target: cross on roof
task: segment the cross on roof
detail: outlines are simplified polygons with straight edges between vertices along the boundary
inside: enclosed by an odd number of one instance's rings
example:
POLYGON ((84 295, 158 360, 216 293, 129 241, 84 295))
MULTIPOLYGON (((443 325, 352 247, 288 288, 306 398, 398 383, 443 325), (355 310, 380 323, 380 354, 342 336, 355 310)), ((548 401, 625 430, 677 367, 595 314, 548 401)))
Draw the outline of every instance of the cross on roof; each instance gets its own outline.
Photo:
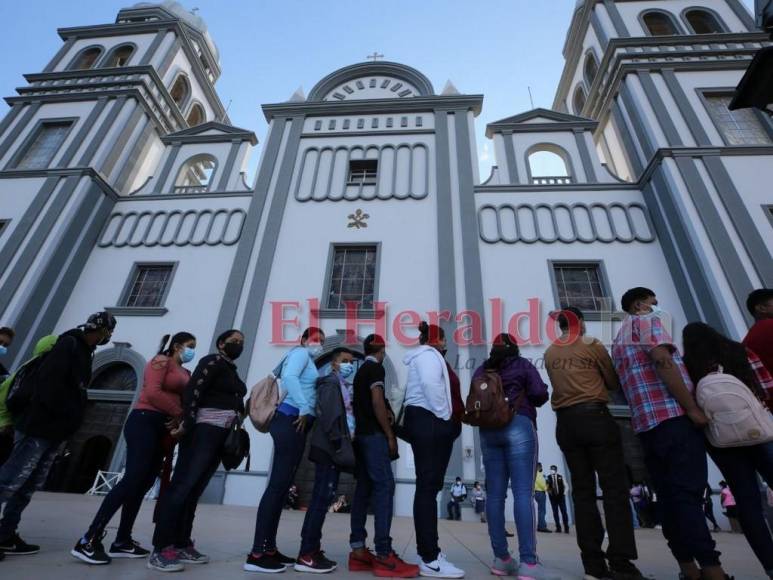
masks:
POLYGON ((366 58, 369 59, 373 60, 375 63, 379 58, 384 58, 384 54, 380 54, 376 51, 375 50, 373 54, 367 56, 366 58))

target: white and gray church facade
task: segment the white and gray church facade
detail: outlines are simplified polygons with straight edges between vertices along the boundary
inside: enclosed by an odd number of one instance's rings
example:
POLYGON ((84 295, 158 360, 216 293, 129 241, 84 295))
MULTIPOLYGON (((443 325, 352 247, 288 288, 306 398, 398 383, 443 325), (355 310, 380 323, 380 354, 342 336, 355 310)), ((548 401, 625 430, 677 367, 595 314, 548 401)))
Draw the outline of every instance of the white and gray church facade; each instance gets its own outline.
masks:
MULTIPOLYGON (((483 108, 484 95, 460 93, 450 82, 439 92, 425 75, 406 64, 378 61, 346 65, 317 82, 307 96, 298 90, 287 102, 262 105, 268 125, 254 182, 246 183, 246 165, 258 142, 254 133, 231 125, 214 85, 220 73, 219 53, 202 20, 173 2, 138 4, 120 11, 114 23, 59 29, 63 44, 42 72, 28 74, 0 125, 0 322, 18 331, 6 367, 20 364, 41 335, 67 330, 104 307, 118 316, 115 342, 96 351, 88 417, 48 484, 54 489, 84 492, 98 469, 120 471, 125 453, 119 432, 161 336, 181 329, 195 333, 203 356, 221 330, 240 327, 247 339, 239 370, 251 385, 273 368, 287 347, 275 342, 283 322, 298 317, 299 326, 285 325, 284 338, 296 338, 313 315, 329 336, 318 366, 324 367, 334 347, 382 329, 389 340, 387 374, 393 384, 405 380, 403 333, 415 337, 411 313, 449 312, 486 339, 472 344, 449 342, 449 360, 458 366, 464 392, 474 365, 485 359, 492 332, 503 331, 516 313, 525 355, 538 361, 549 341, 548 312, 572 302, 587 312, 589 333, 611 342, 622 292, 637 284, 654 288, 678 330, 690 320, 704 320, 736 339, 744 335, 750 320, 743 303, 752 288, 773 286, 773 123, 753 110, 728 111, 728 101, 756 50, 769 43, 739 0, 578 0, 564 48, 565 66, 552 108, 517 113, 485 127, 497 159, 491 175, 478 175, 476 118, 483 108), (360 303, 357 325, 347 332, 345 301, 360 303)), ((209 500, 256 506, 273 456, 271 439, 251 429, 251 471, 218 472, 208 492, 209 500)), ((475 432, 465 426, 447 474, 485 480, 475 432)), ((415 474, 410 449, 403 442, 395 465, 397 514, 409 515, 415 474)), ((566 469, 554 437, 555 418, 548 405, 539 412, 540 460, 566 469)), ((622 404, 611 406, 628 436, 628 461, 635 476, 642 476, 641 460, 622 404)), ((303 488, 309 477, 306 465, 298 475, 303 488)))

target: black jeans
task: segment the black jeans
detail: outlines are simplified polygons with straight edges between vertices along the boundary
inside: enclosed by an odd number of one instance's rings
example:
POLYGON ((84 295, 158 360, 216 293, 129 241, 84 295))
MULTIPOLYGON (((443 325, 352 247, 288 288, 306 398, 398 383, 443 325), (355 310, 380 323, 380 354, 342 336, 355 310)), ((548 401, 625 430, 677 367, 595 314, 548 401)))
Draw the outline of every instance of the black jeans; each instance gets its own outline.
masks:
POLYGON ((276 536, 283 508, 305 449, 306 437, 310 429, 310 424, 304 432, 298 432, 293 424, 297 417, 292 417, 277 411, 270 425, 270 432, 274 445, 274 453, 268 482, 258 507, 252 552, 257 553, 276 550, 276 536))
POLYGON ((767 526, 762 506, 762 500, 757 473, 761 476, 769 486, 773 486, 773 443, 767 443, 756 446, 718 449, 707 443, 708 452, 721 471, 732 491, 736 501, 736 514, 747 541, 766 572, 773 572, 773 540, 770 530, 767 526))
POLYGON ((157 522, 153 539, 153 547, 159 550, 171 545, 180 548, 188 547, 192 542, 191 537, 196 508, 200 497, 220 464, 223 446, 229 430, 207 424, 197 424, 191 433, 181 444, 170 487, 162 497, 159 509, 157 522))
POLYGON ((704 514, 707 520, 712 524, 715 529, 719 527, 715 517, 714 512, 713 502, 704 502, 704 514))
POLYGON ((461 502, 456 500, 452 498, 447 504, 448 520, 461 520, 461 502))
POLYGON ((301 534, 301 544, 299 555, 303 556, 311 554, 321 549, 322 530, 329 507, 335 499, 340 473, 337 467, 333 464, 316 464, 314 484, 311 501, 304 518, 301 534))
POLYGON ((720 564, 719 553, 706 523, 703 510, 703 495, 708 477, 706 451, 703 433, 685 416, 664 421, 656 427, 639 435, 644 451, 646 464, 653 481, 662 518, 663 534, 677 562, 682 563, 697 562, 701 568, 720 564))
POLYGON ((583 563, 587 573, 600 576, 606 567, 605 556, 602 546, 605 531, 597 505, 596 480, 597 474, 603 497, 604 513, 609 540, 606 556, 612 569, 623 572, 631 569, 630 561, 638 558, 633 528, 632 514, 629 505, 629 488, 625 466, 620 430, 604 404, 582 404, 557 411, 556 437, 571 472, 577 542, 580 549, 583 563))
POLYGON ((12 452, 14 444, 14 432, 12 428, 4 432, 0 432, 0 468, 10 456, 12 452))
POLYGON ((556 527, 560 532, 561 528, 561 518, 563 522, 563 529, 567 531, 569 530, 567 507, 566 502, 566 498, 564 494, 556 496, 548 495, 550 502, 556 527))
POLYGON ((454 442, 461 432, 461 425, 451 420, 445 421, 438 418, 431 412, 419 407, 407 406, 405 412, 405 430, 410 442, 414 456, 416 479, 413 509, 414 522, 417 541, 417 552, 424 562, 433 562, 440 552, 438 541, 437 514, 437 494, 444 488, 444 481, 454 442))
POLYGON ((124 437, 126 441, 126 463, 123 477, 105 497, 86 534, 87 539, 98 538, 118 509, 122 508, 120 523, 116 537, 116 541, 121 543, 128 542, 131 538, 133 526, 145 495, 152 486, 160 472, 163 457, 162 440, 166 432, 165 422, 168 416, 159 412, 135 409, 130 413, 124 428, 124 437))

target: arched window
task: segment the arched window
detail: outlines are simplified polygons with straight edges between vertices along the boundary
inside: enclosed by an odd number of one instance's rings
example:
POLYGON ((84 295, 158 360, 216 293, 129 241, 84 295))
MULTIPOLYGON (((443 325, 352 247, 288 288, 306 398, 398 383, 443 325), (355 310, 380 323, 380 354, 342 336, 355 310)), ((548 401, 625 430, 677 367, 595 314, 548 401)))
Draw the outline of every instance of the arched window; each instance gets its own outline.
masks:
POLYGON ((123 67, 127 65, 134 51, 134 45, 122 45, 113 48, 104 61, 101 66, 109 68, 123 67))
POLYGON ((685 12, 684 17, 693 33, 698 34, 706 34, 721 33, 725 31, 723 26, 717 16, 711 12, 701 9, 692 9, 685 12))
POLYGON ((170 91, 170 95, 179 108, 183 107, 187 101, 190 94, 190 85, 188 79, 181 73, 174 82, 170 91))
POLYGON ((540 144, 531 148, 527 155, 527 165, 531 183, 537 185, 566 185, 574 182, 570 168, 569 156, 565 150, 555 144, 540 144))
POLYGON ((584 71, 584 78, 586 82, 588 87, 591 87, 598 73, 598 64, 595 56, 592 52, 588 52, 585 58, 584 71))
POLYGON ((211 186, 217 163, 215 157, 209 154, 198 154, 185 161, 181 167, 174 185, 174 193, 192 193, 207 192, 211 186))
POLYGON ((206 119, 204 111, 202 107, 199 103, 194 103, 190 110, 188 114, 187 121, 190 128, 191 127, 204 123, 206 119))
POLYGON ((87 70, 93 68, 96 62, 102 53, 103 51, 102 47, 94 46, 95 47, 90 47, 83 50, 76 56, 69 67, 69 70, 87 70))
POLYGON ((586 103, 586 96, 583 87, 579 84, 575 90, 573 100, 573 104, 574 114, 579 116, 581 115, 586 103))
POLYGON ((665 12, 657 11, 650 11, 641 16, 646 31, 653 36, 668 36, 681 34, 674 20, 671 15, 665 12))

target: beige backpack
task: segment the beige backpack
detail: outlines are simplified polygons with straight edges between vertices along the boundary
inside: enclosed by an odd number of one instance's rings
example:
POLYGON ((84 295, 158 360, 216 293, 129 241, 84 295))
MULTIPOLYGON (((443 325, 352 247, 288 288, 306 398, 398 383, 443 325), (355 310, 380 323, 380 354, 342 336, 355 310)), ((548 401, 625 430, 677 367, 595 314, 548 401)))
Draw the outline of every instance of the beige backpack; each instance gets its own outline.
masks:
POLYGON ((709 424, 706 428, 706 435, 712 445, 719 448, 751 446, 773 441, 773 417, 749 388, 735 376, 724 373, 721 365, 716 372, 708 374, 698 382, 696 393, 697 403, 709 419, 709 424))
POLYGON ((248 410, 249 417, 254 427, 261 433, 268 433, 270 425, 278 407, 283 401, 287 393, 281 386, 281 371, 289 353, 289 351, 273 371, 266 377, 252 387, 249 399, 248 410))

